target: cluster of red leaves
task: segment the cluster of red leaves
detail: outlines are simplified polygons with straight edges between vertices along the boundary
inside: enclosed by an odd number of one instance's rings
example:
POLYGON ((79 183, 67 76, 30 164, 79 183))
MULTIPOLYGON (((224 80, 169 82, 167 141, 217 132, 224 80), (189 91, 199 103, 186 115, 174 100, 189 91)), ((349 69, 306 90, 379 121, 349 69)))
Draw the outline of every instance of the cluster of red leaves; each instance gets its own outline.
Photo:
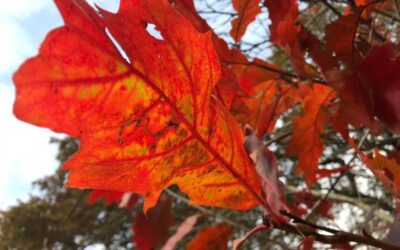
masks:
MULTIPOLYGON (((141 250, 145 250, 154 249, 159 246, 163 245, 162 250, 173 250, 179 241, 184 237, 191 232, 200 215, 198 214, 189 217, 181 224, 176 232, 172 237, 170 234, 170 228, 176 224, 172 215, 172 203, 170 198, 166 195, 162 195, 158 200, 157 204, 145 214, 142 212, 136 216, 132 228, 133 237, 132 239, 135 243, 136 249, 141 250)), ((232 228, 225 224, 221 224, 212 227, 204 228, 198 232, 197 236, 191 240, 187 246, 188 250, 205 249, 227 249, 227 244, 229 237, 232 232, 232 228)), ((128 209, 133 209, 137 204, 141 197, 131 193, 123 193, 118 191, 104 190, 93 190, 88 197, 89 204, 94 204, 96 201, 104 199, 105 201, 104 205, 109 206, 116 203, 119 207, 124 207, 128 209)))
MULTIPOLYGON (((168 227, 174 223, 170 219, 170 201, 160 194, 167 186, 176 185, 189 196, 193 204, 244 210, 261 205, 276 222, 286 222, 278 211, 287 208, 282 198, 282 189, 278 180, 276 159, 263 145, 261 136, 272 131, 279 116, 295 105, 301 106, 303 112, 294 119, 292 136, 286 152, 298 158, 297 172, 304 173, 306 183, 310 184, 336 171, 326 172, 319 169, 318 161, 323 150, 322 132, 329 123, 344 139, 348 139, 348 123, 356 127, 364 125, 376 132, 385 127, 395 132, 400 132, 400 70, 399 47, 391 44, 371 47, 361 43, 356 36, 360 20, 369 16, 364 13, 373 5, 360 1, 344 15, 326 27, 324 41, 320 41, 301 26, 296 0, 232 1, 239 15, 233 21, 231 35, 238 42, 263 5, 269 10, 271 22, 270 29, 270 41, 283 49, 290 59, 298 81, 288 81, 282 77, 284 69, 259 59, 249 60, 238 50, 229 48, 198 15, 191 0, 122 0, 118 12, 114 14, 102 9, 95 10, 83 0, 55 0, 66 24, 50 32, 41 46, 39 55, 26 61, 14 75, 17 92, 14 110, 17 117, 33 124, 75 136, 81 140, 81 150, 63 166, 70 171, 68 187, 99 189, 91 194, 91 202, 101 196, 106 198, 108 204, 122 199, 124 193, 133 192, 144 197, 144 209, 148 217, 138 216, 134 227, 136 244, 146 250, 167 240, 168 227), (148 32, 148 25, 155 25, 162 37, 158 38, 148 32), (141 230, 155 232, 153 240, 143 240, 141 230), (314 69, 306 60, 306 55, 310 56, 319 70, 314 69), (246 135, 243 131, 244 123, 251 126, 246 135), (124 52, 124 56, 114 43, 114 39, 124 52), (156 225, 161 219, 163 226, 156 225)), ((398 164, 377 153, 372 160, 360 153, 368 167, 395 193, 400 187, 398 164)), ((189 245, 189 249, 220 249, 225 246, 231 229, 223 224, 202 231, 189 245)), ((134 205, 138 199, 137 195, 126 204, 134 205)), ((306 239, 302 247, 312 244, 313 239, 306 239)))
POLYGON ((301 191, 294 194, 294 201, 292 207, 293 212, 294 212, 299 216, 301 216, 309 214, 309 209, 314 209, 314 213, 326 218, 331 219, 334 217, 330 214, 330 210, 332 205, 329 201, 325 200, 321 200, 321 202, 317 203, 319 200, 309 193, 304 191, 301 191), (301 204, 305 205, 305 207, 298 206, 301 204))

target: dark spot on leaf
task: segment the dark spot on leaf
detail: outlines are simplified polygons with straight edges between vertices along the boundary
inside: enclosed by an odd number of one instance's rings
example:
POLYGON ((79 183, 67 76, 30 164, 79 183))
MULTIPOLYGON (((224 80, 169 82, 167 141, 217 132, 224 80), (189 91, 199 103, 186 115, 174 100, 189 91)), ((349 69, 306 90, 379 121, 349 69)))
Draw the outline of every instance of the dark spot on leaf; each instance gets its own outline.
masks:
POLYGON ((116 69, 117 68, 115 63, 112 63, 108 65, 108 69, 109 73, 114 73, 116 69))

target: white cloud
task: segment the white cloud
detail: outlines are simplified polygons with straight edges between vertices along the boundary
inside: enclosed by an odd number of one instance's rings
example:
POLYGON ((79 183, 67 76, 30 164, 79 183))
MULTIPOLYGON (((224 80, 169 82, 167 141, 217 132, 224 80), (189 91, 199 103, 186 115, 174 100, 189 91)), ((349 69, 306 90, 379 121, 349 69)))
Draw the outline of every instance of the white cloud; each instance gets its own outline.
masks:
MULTIPOLYGON (((50 7, 51 8, 54 4, 52 0, 16 0, 12 1, 8 0, 0 0, 0 16, 10 16, 18 19, 22 19, 27 17, 37 12, 41 11, 50 7)), ((112 12, 116 12, 119 5, 120 0, 87 0, 92 6, 94 3, 103 8, 112 12)))
POLYGON ((100 7, 111 12, 116 13, 118 9, 119 3, 121 1, 117 0, 88 0, 89 4, 90 4, 93 6, 95 4, 100 7))
POLYGON ((14 98, 14 91, 11 85, 0 83, 0 164, 0 209, 4 209, 8 206, 16 203, 16 198, 22 199, 26 199, 31 188, 31 182, 46 175, 54 173, 58 163, 55 158, 57 151, 56 145, 49 144, 50 137, 56 135, 47 129, 35 127, 17 120, 12 114, 12 105, 14 98))
POLYGON ((15 22, 9 19, 4 18, 0 18, 0 30, 2 34, 3 39, 0 39, 0 74, 5 73, 13 69, 18 65, 25 59, 35 53, 37 49, 33 45, 30 40, 28 33, 21 27, 15 22))
MULTIPOLYGON (((32 45, 32 40, 30 36, 29 29, 22 21, 39 12, 45 13, 44 10, 53 11, 56 9, 52 0, 16 0, 12 1, 8 0, 0 0, 0 30, 2 35, 2 39, 0 39, 0 75, 15 69, 23 60, 36 54, 37 50, 37 45, 32 45)), ((116 12, 119 4, 119 0, 89 0, 89 3, 93 5, 94 2, 101 7, 112 12, 116 12)), ((53 26, 53 24, 49 24, 49 28, 53 26)), ((35 26, 35 23, 30 24, 35 26)))
MULTIPOLYGON (((33 14, 53 6, 54 4, 52 0, 16 0, 12 1, 8 0, 0 0, 0 16, 10 16, 18 19, 22 19, 27 17, 33 14)), ((87 0, 92 6, 95 2, 99 6, 103 8, 112 12, 116 12, 119 5, 120 0, 87 0)))
POLYGON ((0 0, 0 16, 11 16, 20 19, 25 18, 32 14, 36 12, 38 12, 49 6, 53 5, 53 1, 51 0, 0 0))
POLYGON ((54 8, 51 0, 16 0, 12 1, 8 0, 0 0, 0 30, 2 35, 2 39, 0 39, 0 74, 4 74, 14 69, 25 59, 35 54, 37 49, 33 45, 28 32, 19 22, 42 10, 50 7, 54 8))
MULTIPOLYGON (((52 0, 0 0, 0 29, 1 33, 0 46, 0 77, 5 83, 0 82, 0 210, 16 203, 16 199, 26 199, 31 189, 31 182, 46 175, 53 173, 58 164, 55 158, 57 147, 49 144, 50 136, 56 135, 47 129, 35 127, 17 120, 12 114, 12 105, 14 98, 14 90, 10 82, 12 72, 27 58, 36 55, 41 37, 49 30, 55 26, 59 25, 60 20, 55 18, 55 7, 52 0)), ((100 6, 110 11, 115 12, 118 6, 119 0, 93 0, 100 6)))
MULTIPOLYGON (((12 113, 12 106, 14 98, 14 90, 11 83, 6 83, 0 82, 0 209, 4 209, 9 206, 16 203, 16 199, 26 199, 31 188, 31 182, 45 175, 53 173, 58 164, 55 158, 57 150, 56 146, 49 144, 50 136, 55 134, 48 130, 37 128, 17 120, 12 113)), ((2 38, 0 40, 0 76, 5 77, 6 81, 11 80, 11 74, 22 61, 31 56, 37 53, 38 43, 33 41, 32 36, 39 32, 45 31, 51 28, 55 24, 47 22, 45 26, 32 26, 36 24, 28 21, 26 21, 38 14, 44 13, 48 14, 55 10, 53 0, 0 0, 0 29, 2 38)), ((42 15, 44 19, 47 15, 42 15)))

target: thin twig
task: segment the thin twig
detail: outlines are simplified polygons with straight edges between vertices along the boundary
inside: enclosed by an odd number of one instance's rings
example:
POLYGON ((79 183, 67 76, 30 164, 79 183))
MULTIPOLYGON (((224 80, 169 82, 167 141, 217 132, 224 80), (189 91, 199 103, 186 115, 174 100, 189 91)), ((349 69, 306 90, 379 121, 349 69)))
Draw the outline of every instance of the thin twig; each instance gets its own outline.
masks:
MULTIPOLYGON (((366 201, 356 199, 356 197, 343 194, 335 192, 331 192, 329 196, 330 197, 325 198, 333 202, 343 203, 343 202, 356 206, 365 211, 371 211, 371 206, 372 201, 370 202, 364 202, 366 201)), ((374 215, 381 220, 389 223, 393 223, 394 222, 394 218, 391 214, 392 210, 385 210, 387 209, 381 207, 379 210, 375 210, 374 215)), ((309 192, 315 197, 323 199, 326 195, 327 194, 319 190, 315 190, 311 189, 309 192)), ((290 194, 296 193, 301 191, 301 189, 299 189, 293 186, 285 186, 285 190, 290 194)), ((379 200, 375 200, 375 203, 380 201, 379 200)), ((366 199, 368 198, 363 198, 366 199)))
POLYGON ((374 12, 378 14, 393 20, 394 21, 399 22, 400 24, 400 19, 390 14, 383 11, 377 9, 373 9, 373 13, 374 12))
MULTIPOLYGON (((342 172, 336 179, 329 189, 327 193, 325 194, 323 198, 318 200, 311 209, 310 213, 306 216, 306 220, 321 206, 322 202, 324 202, 329 196, 339 182, 342 177, 346 174, 346 172, 342 172)), ((365 141, 369 133, 369 129, 367 127, 364 131, 362 136, 357 146, 358 147, 360 148, 365 141)), ((355 152, 347 165, 351 165, 349 164, 356 159, 357 155, 355 152)))
POLYGON ((333 12, 339 17, 343 16, 342 15, 339 11, 328 2, 326 0, 322 0, 322 3, 325 5, 333 12))
POLYGON ((269 146, 274 143, 278 142, 283 139, 287 137, 292 134, 292 131, 289 130, 289 131, 283 133, 277 136, 277 137, 270 140, 265 143, 265 146, 269 146))
POLYGON ((86 190, 81 190, 79 195, 75 202, 66 215, 60 223, 60 225, 64 225, 72 215, 85 195, 87 190, 85 189, 86 190))
MULTIPOLYGON (((296 74, 278 68, 272 67, 266 66, 268 65, 261 64, 254 62, 247 62, 249 63, 230 61, 223 61, 223 63, 236 65, 240 65, 255 66, 265 70, 273 72, 279 74, 283 80, 287 81, 288 83, 293 84, 293 82, 285 78, 286 77, 291 78, 295 78, 302 79, 301 77, 296 74)), ((322 84, 326 84, 326 81, 325 81, 321 79, 313 78, 315 79, 312 79, 313 82, 322 84)))
POLYGON ((331 193, 335 188, 335 187, 339 182, 341 178, 345 175, 345 172, 342 172, 336 179, 334 183, 331 186, 328 191, 323 197, 323 198, 318 200, 311 209, 310 213, 305 217, 306 220, 310 218, 317 209, 321 206, 322 202, 323 202, 328 199, 328 198, 331 193))

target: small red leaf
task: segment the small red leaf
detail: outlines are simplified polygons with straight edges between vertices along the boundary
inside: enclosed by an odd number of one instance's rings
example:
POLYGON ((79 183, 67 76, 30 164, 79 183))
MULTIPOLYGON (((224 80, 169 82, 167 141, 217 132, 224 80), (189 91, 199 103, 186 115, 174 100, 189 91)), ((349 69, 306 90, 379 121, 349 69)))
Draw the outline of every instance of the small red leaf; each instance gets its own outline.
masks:
POLYGON ((318 206, 315 211, 315 213, 326 218, 330 219, 334 219, 334 217, 330 212, 333 204, 326 200, 323 200, 318 206))
POLYGON ((315 240, 315 237, 313 236, 306 236, 308 237, 304 238, 298 247, 298 250, 312 250, 313 245, 315 240))
POLYGON ((362 63, 357 69, 357 73, 360 78, 362 84, 366 89, 373 107, 373 113, 395 133, 400 133, 400 64, 400 58, 399 54, 400 50, 393 45, 387 44, 382 46, 372 48, 370 52, 362 63))
POLYGON ((90 205, 94 204, 97 200, 104 199, 105 201, 105 206, 109 206, 113 203, 119 204, 124 193, 123 192, 106 190, 92 190, 88 198, 88 202, 90 205))
POLYGON ((395 159, 390 159, 383 155, 379 153, 377 148, 374 153, 374 157, 369 157, 362 153, 355 144, 353 139, 349 142, 357 152, 361 159, 366 165, 383 184, 387 190, 391 191, 394 195, 398 196, 400 189, 400 166, 395 159))
POLYGON ((297 25, 297 20, 299 12, 298 9, 297 1, 293 0, 283 0, 285 1, 277 0, 266 0, 265 4, 269 12, 269 16, 271 20, 270 30, 271 36, 271 41, 276 44, 284 48, 288 46, 293 47, 298 41, 298 35, 300 30, 301 30, 299 25, 297 25))
POLYGON ((355 56, 354 45, 354 41, 356 34, 356 30, 358 26, 358 21, 360 17, 358 13, 353 13, 353 14, 341 17, 337 20, 327 26, 325 31, 326 33, 326 45, 331 51, 335 52, 335 54, 339 59, 343 59, 350 63, 354 63, 355 56), (347 32, 342 32, 345 30, 347 32))
POLYGON ((316 171, 318 168, 318 161, 323 150, 323 142, 320 134, 324 131, 325 124, 329 122, 330 118, 327 107, 335 97, 335 92, 329 87, 323 85, 315 84, 313 89, 310 89, 304 100, 304 114, 296 117, 293 122, 293 133, 290 141, 286 148, 288 154, 297 157, 298 161, 296 172, 300 173, 304 171, 306 184, 310 185, 317 180, 315 169, 316 171))
POLYGON ((232 20, 232 29, 230 33, 235 42, 238 42, 245 33, 248 25, 255 20, 255 18, 261 11, 260 7, 259 6, 260 0, 233 0, 232 3, 234 8, 237 12, 238 13, 238 17, 232 20))
MULTIPOLYGON (((298 208, 296 212, 300 214, 300 215, 305 214, 307 214, 307 210, 299 206, 300 204, 304 204, 307 209, 313 209, 315 205, 318 201, 319 200, 310 193, 306 191, 302 191, 295 193, 294 197, 295 199, 295 204, 292 205, 299 207, 298 208)), ((319 215, 326 218, 331 219, 333 219, 333 217, 330 213, 331 207, 332 209, 332 204, 328 201, 324 200, 319 203, 318 207, 316 207, 314 212, 319 215)))
POLYGON ((266 0, 264 3, 268 10, 271 21, 270 30, 270 38, 271 42, 281 47, 290 58, 294 69, 301 77, 308 77, 308 67, 304 60, 304 53, 301 48, 300 39, 302 29, 298 22, 298 13, 299 15, 298 5, 296 0, 266 0))
POLYGON ((258 77, 258 74, 263 75, 259 72, 249 69, 250 70, 241 74, 236 71, 234 72, 238 74, 239 82, 248 95, 243 95, 236 99, 231 108, 231 112, 234 114, 237 121, 242 124, 248 124, 255 128, 258 136, 260 137, 267 133, 271 133, 273 131, 276 122, 281 114, 285 112, 296 104, 302 100, 301 93, 299 89, 275 78, 266 78, 258 77))
POLYGON ((226 224, 222 224, 212 227, 204 228, 197 234, 195 238, 191 240, 187 246, 187 250, 227 250, 228 246, 227 245, 229 237, 232 232, 232 228, 226 224))
POLYGON ((169 228, 175 224, 171 212, 171 201, 166 195, 162 195, 159 200, 156 206, 152 208, 148 211, 147 216, 142 213, 136 216, 133 228, 133 240, 136 245, 136 249, 141 250, 148 250, 153 249, 158 246, 164 243, 168 239, 169 233, 169 228))

